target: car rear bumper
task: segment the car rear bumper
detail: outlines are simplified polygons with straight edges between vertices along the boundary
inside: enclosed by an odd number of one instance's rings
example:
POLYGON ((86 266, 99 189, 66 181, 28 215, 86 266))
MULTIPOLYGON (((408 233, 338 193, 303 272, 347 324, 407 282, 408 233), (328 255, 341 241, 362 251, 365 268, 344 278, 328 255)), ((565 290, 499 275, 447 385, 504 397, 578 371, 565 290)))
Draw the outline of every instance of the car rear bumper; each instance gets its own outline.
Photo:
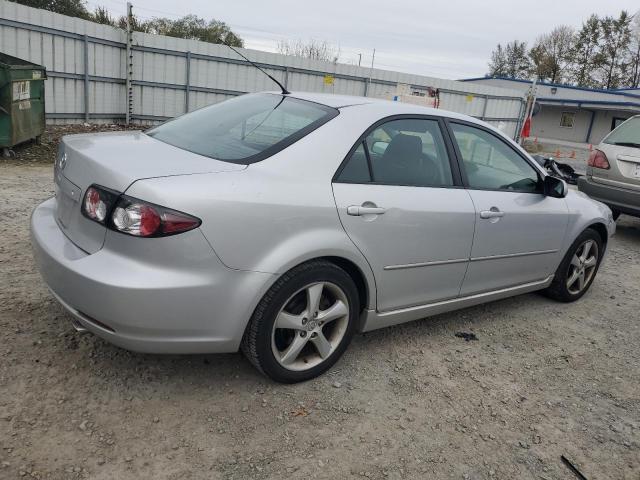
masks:
POLYGON ((231 270, 221 263, 200 231, 195 230, 171 237, 155 239, 141 239, 109 231, 103 248, 96 253, 88 254, 73 244, 64 234, 55 221, 55 199, 51 199, 36 207, 31 218, 31 240, 37 265, 47 285, 61 304, 73 317, 75 326, 83 328, 118 346, 131 350, 150 353, 213 353, 232 352, 237 350, 247 323, 257 302, 270 283, 271 274, 231 270))
POLYGON ((587 176, 579 177, 578 184, 578 189, 592 198, 608 205, 612 208, 617 210, 623 213, 635 216, 640 216, 640 192, 615 187, 594 182, 587 176))

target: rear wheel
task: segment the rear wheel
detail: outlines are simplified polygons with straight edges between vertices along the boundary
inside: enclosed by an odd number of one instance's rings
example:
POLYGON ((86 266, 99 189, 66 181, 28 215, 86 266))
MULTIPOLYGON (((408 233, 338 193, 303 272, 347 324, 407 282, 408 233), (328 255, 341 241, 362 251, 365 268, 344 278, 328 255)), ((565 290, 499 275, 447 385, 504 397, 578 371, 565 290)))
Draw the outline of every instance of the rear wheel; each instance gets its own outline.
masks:
POLYGON ((559 301, 570 302, 577 300, 583 296, 591 286, 599 267, 603 250, 603 243, 599 234, 591 229, 587 229, 579 235, 570 248, 556 272, 553 282, 544 292, 547 296, 559 301))
POLYGON ((358 293, 354 282, 346 272, 332 263, 324 261, 312 261, 296 267, 281 277, 265 295, 257 307, 244 335, 241 348, 246 357, 262 372, 276 381, 287 383, 295 383, 316 377, 332 366, 347 348, 355 331, 359 308, 358 293))

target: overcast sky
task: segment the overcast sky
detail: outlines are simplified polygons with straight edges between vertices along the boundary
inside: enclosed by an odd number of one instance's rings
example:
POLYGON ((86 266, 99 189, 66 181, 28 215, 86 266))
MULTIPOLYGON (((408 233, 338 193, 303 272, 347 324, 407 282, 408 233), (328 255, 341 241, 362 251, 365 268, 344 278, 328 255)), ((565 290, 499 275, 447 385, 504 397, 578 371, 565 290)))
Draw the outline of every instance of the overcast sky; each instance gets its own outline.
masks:
MULTIPOLYGON (((245 47, 275 52, 278 41, 285 39, 311 39, 325 40, 341 48, 340 62, 358 64, 358 53, 362 53, 362 65, 371 66, 372 50, 376 48, 375 67, 453 79, 481 76, 487 72, 487 61, 496 43, 518 39, 531 43, 536 36, 562 23, 578 27, 592 13, 617 16, 622 9, 632 12, 640 8, 639 0, 540 0, 534 1, 498 0, 469 1, 453 0, 434 1, 422 0, 406 0, 399 2, 372 0, 324 0, 312 2, 301 0, 240 0, 232 1, 182 0, 133 0, 134 14, 146 19, 156 16, 175 18, 192 13, 207 19, 214 18, 224 21, 245 40, 245 47)), ((88 0, 89 9, 101 4, 118 16, 125 13, 125 0, 88 0)))

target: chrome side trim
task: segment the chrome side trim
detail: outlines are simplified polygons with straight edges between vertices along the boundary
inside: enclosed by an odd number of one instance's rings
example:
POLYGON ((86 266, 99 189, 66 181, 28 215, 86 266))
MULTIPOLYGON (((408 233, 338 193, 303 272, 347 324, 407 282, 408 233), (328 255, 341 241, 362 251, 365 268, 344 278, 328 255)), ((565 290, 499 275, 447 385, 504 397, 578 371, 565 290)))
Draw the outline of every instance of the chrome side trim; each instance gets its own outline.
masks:
POLYGON ((384 266, 384 271, 394 270, 416 268, 422 267, 444 265, 461 263, 469 261, 480 261, 528 256, 551 254, 557 253, 559 251, 557 250, 549 250, 526 252, 498 255, 478 257, 456 259, 436 261, 394 265, 384 266))
POLYGON ((419 319, 488 302, 502 299, 521 294, 543 289, 550 285, 555 275, 551 275, 545 279, 515 286, 483 293, 433 303, 384 312, 378 312, 374 310, 366 310, 365 317, 362 331, 364 332, 419 319))
POLYGON ((478 261, 493 260, 497 259, 512 258, 527 256, 541 255, 548 254, 553 254, 559 252, 556 248, 555 250, 548 250, 527 252, 508 254, 488 256, 478 257, 473 257, 469 260, 473 262, 478 261))
POLYGON ((415 268, 429 266, 452 264, 461 263, 469 261, 468 257, 461 259, 455 259, 438 261, 424 262, 419 263, 405 264, 385 266, 383 270, 394 270, 415 268))

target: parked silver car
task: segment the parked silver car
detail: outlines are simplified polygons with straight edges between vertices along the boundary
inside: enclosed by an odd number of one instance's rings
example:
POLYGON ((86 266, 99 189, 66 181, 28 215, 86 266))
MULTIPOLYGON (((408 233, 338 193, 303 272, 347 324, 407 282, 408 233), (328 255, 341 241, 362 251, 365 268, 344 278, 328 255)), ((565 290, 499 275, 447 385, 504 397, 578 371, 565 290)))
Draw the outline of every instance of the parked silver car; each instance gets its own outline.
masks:
POLYGON ((634 116, 629 119, 610 132, 590 155, 588 162, 587 173, 585 177, 581 177, 578 182, 578 188, 589 196, 607 204, 612 209, 615 220, 622 213, 640 217, 640 116, 634 116))
POLYGON ((72 314, 76 328, 89 331, 121 347, 137 351, 173 353, 232 352, 240 348, 257 368, 277 381, 295 382, 315 377, 337 362, 356 331, 366 331, 543 288, 549 296, 564 301, 578 300, 591 286, 615 226, 610 209, 578 192, 569 192, 565 183, 547 175, 522 148, 492 127, 468 116, 401 103, 333 95, 264 93, 247 95, 195 111, 147 131, 67 136, 63 138, 54 171, 57 196, 36 207, 31 220, 32 241, 39 269, 55 297, 72 314))

